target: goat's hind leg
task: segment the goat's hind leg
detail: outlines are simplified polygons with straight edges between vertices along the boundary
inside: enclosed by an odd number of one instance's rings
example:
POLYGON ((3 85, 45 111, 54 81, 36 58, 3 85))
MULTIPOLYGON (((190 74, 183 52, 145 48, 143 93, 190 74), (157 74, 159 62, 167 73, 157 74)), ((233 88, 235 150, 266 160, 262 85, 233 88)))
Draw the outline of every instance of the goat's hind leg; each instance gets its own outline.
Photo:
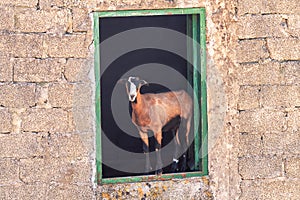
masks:
POLYGON ((185 172, 187 168, 187 152, 189 148, 190 144, 189 143, 189 137, 191 125, 191 116, 187 119, 186 124, 186 132, 184 141, 182 143, 182 147, 184 152, 182 157, 182 161, 180 171, 185 172))
POLYGON ((161 157, 161 151, 162 137, 162 133, 163 132, 159 131, 155 133, 156 144, 155 148, 156 154, 157 163, 156 164, 156 170, 155 174, 157 175, 161 175, 163 171, 163 169, 162 171, 163 165, 161 157))
POLYGON ((149 146, 145 145, 145 142, 143 145, 143 149, 145 156, 146 161, 145 164, 145 173, 149 173, 153 170, 152 169, 149 156, 149 146))
POLYGON ((172 130, 174 141, 174 146, 175 148, 173 157, 173 161, 171 167, 171 172, 178 172, 179 170, 178 166, 179 162, 180 152, 180 144, 178 136, 178 127, 176 130, 172 130))

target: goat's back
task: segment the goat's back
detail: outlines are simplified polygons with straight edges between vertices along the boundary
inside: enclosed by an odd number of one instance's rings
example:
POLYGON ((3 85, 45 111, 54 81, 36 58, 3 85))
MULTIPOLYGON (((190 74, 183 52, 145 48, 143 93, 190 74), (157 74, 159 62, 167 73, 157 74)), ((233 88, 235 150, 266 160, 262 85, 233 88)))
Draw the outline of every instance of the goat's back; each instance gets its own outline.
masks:
POLYGON ((172 117, 176 117, 178 114, 180 117, 187 118, 192 112, 192 99, 187 92, 183 90, 178 90, 180 91, 174 91, 159 93, 154 94, 152 93, 145 94, 143 95, 146 101, 151 105, 156 105, 161 106, 164 110, 166 112, 174 116, 169 116, 172 117))

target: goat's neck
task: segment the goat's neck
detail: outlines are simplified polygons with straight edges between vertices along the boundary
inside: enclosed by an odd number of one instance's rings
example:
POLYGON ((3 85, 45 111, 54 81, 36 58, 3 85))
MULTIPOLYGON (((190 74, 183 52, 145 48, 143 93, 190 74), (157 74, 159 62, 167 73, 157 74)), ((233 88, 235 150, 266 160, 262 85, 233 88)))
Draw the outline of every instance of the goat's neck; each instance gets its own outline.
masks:
POLYGON ((132 119, 135 125, 139 127, 144 127, 143 129, 138 129, 141 130, 146 131, 145 127, 149 126, 149 125, 151 122, 151 120, 149 114, 149 107, 144 97, 144 95, 141 95, 139 92, 136 98, 136 101, 131 103, 132 107, 132 119))
POLYGON ((138 90, 137 95, 135 101, 133 102, 132 103, 133 106, 139 106, 144 104, 142 97, 142 96, 138 90))
POLYGON ((132 104, 133 111, 136 112, 142 111, 145 104, 144 100, 141 94, 140 93, 139 91, 137 94, 137 96, 135 102, 130 103, 132 104))

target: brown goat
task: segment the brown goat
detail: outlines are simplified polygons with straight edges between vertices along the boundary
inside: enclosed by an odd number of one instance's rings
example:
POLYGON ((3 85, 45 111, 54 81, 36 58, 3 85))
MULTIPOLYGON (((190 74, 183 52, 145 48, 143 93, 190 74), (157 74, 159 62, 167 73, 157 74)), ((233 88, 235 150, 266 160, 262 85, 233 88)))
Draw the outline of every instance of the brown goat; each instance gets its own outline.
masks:
MULTIPOLYGON (((179 149, 180 143, 178 135, 178 130, 180 122, 186 121, 186 131, 184 144, 186 148, 189 143, 189 134, 191 125, 192 111, 192 99, 184 90, 171 92, 167 92, 155 94, 150 93, 146 94, 140 94, 140 87, 148 83, 147 82, 136 77, 129 77, 126 83, 126 89, 132 108, 132 121, 138 129, 140 137, 143 142, 143 150, 146 155, 146 164, 145 168, 146 172, 151 172, 151 167, 149 157, 149 148, 148 131, 153 131, 156 142, 156 155, 157 159, 156 168, 156 174, 161 175, 163 166, 161 158, 162 131, 173 131, 175 138, 175 149, 172 166, 172 172, 178 171, 178 167, 179 149), (175 120, 175 122, 168 126, 166 126, 169 122, 177 118, 180 120, 175 120)), ((183 162, 181 170, 184 171, 186 166, 186 156, 184 153, 183 158, 183 162)))

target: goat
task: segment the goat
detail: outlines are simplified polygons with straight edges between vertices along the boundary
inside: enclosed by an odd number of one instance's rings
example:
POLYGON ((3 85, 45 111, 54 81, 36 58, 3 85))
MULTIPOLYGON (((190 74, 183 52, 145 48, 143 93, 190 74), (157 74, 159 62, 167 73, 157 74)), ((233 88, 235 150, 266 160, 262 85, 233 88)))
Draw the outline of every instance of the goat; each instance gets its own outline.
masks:
MULTIPOLYGON (((185 150, 189 142, 189 134, 191 126, 192 110, 192 99, 184 90, 178 91, 153 94, 155 93, 140 94, 140 89, 143 85, 148 84, 145 80, 141 80, 137 77, 129 77, 126 81, 126 91, 132 107, 132 121, 139 131, 139 135, 143 143, 143 150, 146 156, 145 172, 149 172, 152 170, 149 157, 149 148, 148 131, 153 131, 156 142, 155 150, 156 152, 156 174, 161 175, 163 166, 161 158, 162 135, 162 131, 172 131, 175 137, 175 149, 172 166, 171 168, 172 172, 178 171, 179 153, 180 139, 179 141, 178 132, 179 124, 184 120, 186 123, 185 145, 185 150)), ((185 171, 186 167, 186 155, 184 152, 183 157, 183 161, 181 171, 185 171)))

